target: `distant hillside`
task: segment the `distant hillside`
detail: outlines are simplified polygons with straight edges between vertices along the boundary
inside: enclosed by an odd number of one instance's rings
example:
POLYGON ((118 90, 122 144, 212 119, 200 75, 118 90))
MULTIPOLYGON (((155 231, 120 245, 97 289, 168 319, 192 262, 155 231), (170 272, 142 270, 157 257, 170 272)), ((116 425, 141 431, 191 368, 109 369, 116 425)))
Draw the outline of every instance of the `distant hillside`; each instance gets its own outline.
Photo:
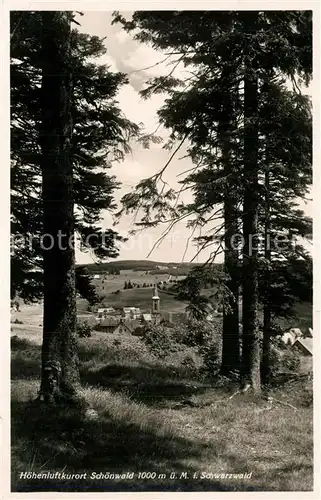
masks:
MULTIPOLYGON (((112 293, 106 295, 102 302, 107 306, 110 306, 115 308, 130 307, 139 307, 144 311, 149 312, 152 307, 152 299, 151 290, 147 288, 142 288, 138 289, 133 289, 121 291, 116 295, 112 293)), ((160 290, 159 293, 160 299, 161 311, 165 311, 184 312, 187 305, 186 302, 177 300, 174 295, 160 290)))
POLYGON ((167 271, 174 275, 179 273, 186 274, 194 267, 198 266, 203 264, 183 262, 178 263, 172 262, 167 263, 148 260, 117 260, 112 262, 97 264, 87 264, 86 267, 90 273, 100 273, 107 272, 112 269, 127 270, 146 271, 150 271, 154 273, 158 271, 167 271))

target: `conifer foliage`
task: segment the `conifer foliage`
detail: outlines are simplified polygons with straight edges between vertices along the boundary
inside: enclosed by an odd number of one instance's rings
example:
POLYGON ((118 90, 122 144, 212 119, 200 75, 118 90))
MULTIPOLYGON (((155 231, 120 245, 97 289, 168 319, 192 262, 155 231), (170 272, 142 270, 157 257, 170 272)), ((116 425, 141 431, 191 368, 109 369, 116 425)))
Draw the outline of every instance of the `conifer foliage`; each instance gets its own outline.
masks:
MULTIPOLYGON (((73 168, 74 224, 76 235, 80 240, 84 251, 90 249, 97 258, 117 257, 117 242, 122 239, 115 231, 101 226, 101 211, 114 209, 113 194, 118 185, 116 178, 108 173, 113 161, 120 161, 128 150, 130 138, 138 135, 139 127, 124 117, 117 102, 117 92, 128 81, 124 74, 111 72, 107 66, 99 64, 95 61, 106 52, 103 41, 97 37, 79 33, 73 21, 70 36, 70 52, 69 61, 72 91, 70 106, 72 129, 70 153, 73 168)), ((43 231, 43 212, 40 132, 41 124, 41 92, 42 58, 41 51, 43 32, 41 12, 13 11, 11 15, 11 183, 12 190, 11 199, 12 226, 11 231, 13 240, 11 261, 12 295, 29 301, 42 297, 42 255, 40 244, 43 231)), ((81 273, 77 271, 77 283, 81 273)), ((82 285, 82 293, 86 293, 82 285)))

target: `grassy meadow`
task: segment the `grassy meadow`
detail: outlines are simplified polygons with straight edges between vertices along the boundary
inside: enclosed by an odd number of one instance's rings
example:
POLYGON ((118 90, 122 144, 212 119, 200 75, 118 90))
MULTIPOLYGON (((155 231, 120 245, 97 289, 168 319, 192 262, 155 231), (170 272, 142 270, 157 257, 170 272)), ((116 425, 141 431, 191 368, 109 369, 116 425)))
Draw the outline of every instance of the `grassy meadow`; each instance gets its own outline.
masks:
MULTIPOLYGON (((103 301, 110 306, 117 308, 128 307, 132 306, 139 307, 144 311, 150 310, 152 306, 152 302, 153 288, 133 288, 135 289, 122 290, 116 295, 111 293, 106 295, 103 301)), ((158 293, 159 293, 161 308, 162 311, 167 311, 184 312, 187 305, 187 303, 177 300, 172 294, 159 290, 158 293)))
POLYGON ((35 324, 25 325, 12 325, 12 458, 12 491, 23 492, 36 491, 155 491, 160 490, 187 491, 307 491, 313 488, 312 382, 306 379, 286 383, 265 393, 275 398, 272 407, 266 399, 237 393, 237 387, 198 378, 195 370, 201 361, 191 347, 160 360, 152 355, 138 337, 95 332, 91 338, 79 340, 80 372, 84 395, 98 414, 98 420, 87 419, 78 411, 61 409, 49 415, 32 404, 39 388, 41 352, 41 328, 35 324), (44 472, 87 473, 84 479, 49 480, 19 478, 22 471, 44 472), (111 479, 90 476, 94 473, 136 473, 133 479, 111 479), (225 478, 219 474, 250 474, 248 478, 237 477, 225 478), (185 362, 187 356, 195 362, 189 367, 185 362), (138 477, 137 472, 153 474, 148 476, 138 477))
MULTIPOLYGON (((169 273, 164 274, 160 271, 156 276, 146 275, 146 271, 139 271, 127 270, 121 270, 119 275, 106 275, 92 281, 96 288, 97 293, 101 298, 101 302, 107 306, 118 308, 135 306, 140 308, 146 312, 150 310, 152 303, 153 287, 149 286, 145 288, 142 288, 143 283, 154 285, 155 281, 168 281, 169 273), (124 289, 124 284, 129 281, 140 284, 140 288, 124 289)), ((183 312, 187 304, 176 300, 172 294, 165 291, 159 290, 162 310, 167 311, 183 312)), ((85 313, 88 309, 88 303, 85 299, 77 298, 78 312, 85 313)), ((183 279, 184 275, 173 278, 178 280, 183 279)))

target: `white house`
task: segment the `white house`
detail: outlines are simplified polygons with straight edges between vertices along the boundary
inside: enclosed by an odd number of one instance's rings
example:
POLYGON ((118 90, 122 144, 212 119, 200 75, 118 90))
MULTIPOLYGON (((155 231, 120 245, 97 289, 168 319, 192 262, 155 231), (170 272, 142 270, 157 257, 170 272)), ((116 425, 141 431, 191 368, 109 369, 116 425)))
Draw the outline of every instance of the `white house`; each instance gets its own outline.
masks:
POLYGON ((124 307, 122 310, 122 315, 124 318, 125 319, 140 319, 142 314, 141 311, 141 309, 137 307, 124 307))
POLYGON ((291 328, 289 331, 284 333, 281 338, 284 343, 284 344, 289 345, 294 345, 294 344, 298 338, 302 338, 303 336, 302 331, 298 328, 291 328))
POLYGON ((112 307, 107 307, 105 308, 98 308, 97 313, 97 318, 106 318, 108 315, 113 314, 117 311, 112 307))

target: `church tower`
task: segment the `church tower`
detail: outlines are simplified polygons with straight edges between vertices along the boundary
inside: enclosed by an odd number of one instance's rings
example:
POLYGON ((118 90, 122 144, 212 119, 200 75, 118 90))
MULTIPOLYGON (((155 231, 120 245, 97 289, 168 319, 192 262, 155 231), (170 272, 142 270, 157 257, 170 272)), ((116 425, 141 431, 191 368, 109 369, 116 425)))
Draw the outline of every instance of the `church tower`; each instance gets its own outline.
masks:
POLYGON ((160 323, 160 299, 158 294, 157 283, 156 283, 154 287, 154 291, 152 299, 152 315, 153 323, 157 325, 158 324, 160 323))

